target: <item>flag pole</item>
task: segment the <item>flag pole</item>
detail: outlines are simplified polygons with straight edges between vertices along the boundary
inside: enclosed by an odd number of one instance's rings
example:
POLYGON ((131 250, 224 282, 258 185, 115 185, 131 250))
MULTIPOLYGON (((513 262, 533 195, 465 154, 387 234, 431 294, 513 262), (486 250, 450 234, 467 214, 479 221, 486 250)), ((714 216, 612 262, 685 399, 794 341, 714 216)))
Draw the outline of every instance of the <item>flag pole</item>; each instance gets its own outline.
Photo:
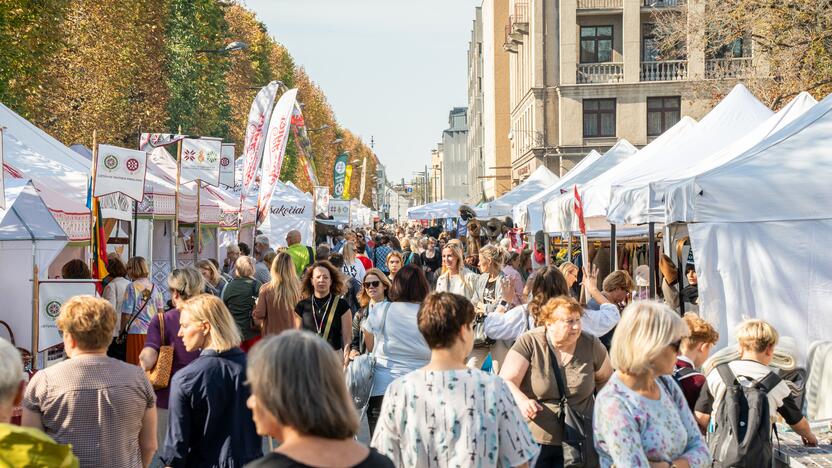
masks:
MULTIPOLYGON (((180 200, 179 196, 180 188, 181 163, 182 139, 177 142, 177 154, 176 161, 177 165, 175 191, 175 211, 173 225, 173 232, 171 237, 172 241, 171 246, 172 247, 171 256, 172 262, 171 271, 177 267, 176 256, 176 242, 178 235, 179 222, 180 204, 180 200)), ((176 136, 181 135, 181 125, 179 125, 176 136)))
POLYGON ((90 217, 89 221, 90 233, 90 253, 88 257, 90 270, 95 272, 93 262, 96 235, 95 230, 95 190, 97 170, 97 159, 98 155, 97 140, 97 130, 93 129, 92 152, 91 171, 90 194, 90 217))
POLYGON ((198 262, 198 257, 201 238, 201 226, 200 217, 201 211, 200 207, 201 195, 200 196, 201 188, 201 180, 197 178, 196 182, 197 190, 197 208, 196 213, 197 213, 195 234, 194 253, 194 263, 198 262))

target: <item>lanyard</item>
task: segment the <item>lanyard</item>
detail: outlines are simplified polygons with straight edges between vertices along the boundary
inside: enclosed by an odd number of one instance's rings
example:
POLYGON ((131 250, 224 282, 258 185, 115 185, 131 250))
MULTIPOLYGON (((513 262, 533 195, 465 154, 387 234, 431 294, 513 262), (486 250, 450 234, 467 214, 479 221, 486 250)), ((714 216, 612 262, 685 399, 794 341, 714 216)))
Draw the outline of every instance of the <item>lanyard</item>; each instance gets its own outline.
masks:
POLYGON ((313 320, 315 324, 318 335, 320 335, 326 316, 329 311, 329 308, 332 297, 333 296, 329 295, 325 306, 323 309, 323 314, 322 314, 320 322, 318 322, 317 313, 315 309, 316 299, 314 295, 312 297, 312 302, 313 320))

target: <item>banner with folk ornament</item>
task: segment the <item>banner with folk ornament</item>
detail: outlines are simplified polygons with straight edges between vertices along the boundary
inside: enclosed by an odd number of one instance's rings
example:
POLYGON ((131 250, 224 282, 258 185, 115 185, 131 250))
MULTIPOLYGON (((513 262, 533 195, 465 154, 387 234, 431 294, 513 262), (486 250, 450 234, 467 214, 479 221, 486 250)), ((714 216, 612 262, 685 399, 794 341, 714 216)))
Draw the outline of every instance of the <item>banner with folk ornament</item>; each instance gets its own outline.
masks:
POLYGON ((266 145, 264 150, 263 163, 258 200, 258 215, 257 219, 258 225, 264 220, 276 183, 279 179, 289 135, 292 113, 297 95, 297 89, 291 89, 282 95, 276 104, 269 123, 269 127, 266 139, 266 145))
POLYGON ((60 313, 61 306, 73 297, 81 295, 96 295, 96 285, 99 281, 87 280, 76 280, 51 279, 38 281, 37 297, 38 321, 38 331, 36 347, 38 352, 45 350, 51 347, 63 343, 62 333, 57 329, 56 321, 60 313))
POLYGON ((220 160, 220 172, 219 183, 228 187, 235 187, 235 145, 223 143, 220 160))
POLYGON ((336 157, 333 169, 333 181, 334 185, 333 190, 333 199, 342 199, 344 195, 345 178, 347 165, 348 153, 344 152, 336 157))
POLYGON ((166 133, 141 133, 140 137, 139 148, 140 151, 148 152, 152 152, 154 148, 168 146, 178 142, 186 137, 186 135, 166 133))
POLYGON ((209 185, 215 186, 219 186, 220 161, 220 157, 222 150, 222 139, 208 138, 204 137, 199 139, 193 139, 187 138, 182 141, 181 158, 180 179, 182 183, 199 180, 209 185))
POLYGON ((103 144, 98 145, 93 197, 99 197, 113 193, 121 193, 138 202, 142 202, 144 195, 144 190, 147 167, 147 152, 140 151, 103 144))
POLYGON ((252 103, 248 117, 243 153, 244 160, 242 182, 242 196, 248 196, 256 179, 257 171, 260 166, 266 139, 266 132, 277 92, 281 83, 277 81, 273 81, 260 90, 252 103))

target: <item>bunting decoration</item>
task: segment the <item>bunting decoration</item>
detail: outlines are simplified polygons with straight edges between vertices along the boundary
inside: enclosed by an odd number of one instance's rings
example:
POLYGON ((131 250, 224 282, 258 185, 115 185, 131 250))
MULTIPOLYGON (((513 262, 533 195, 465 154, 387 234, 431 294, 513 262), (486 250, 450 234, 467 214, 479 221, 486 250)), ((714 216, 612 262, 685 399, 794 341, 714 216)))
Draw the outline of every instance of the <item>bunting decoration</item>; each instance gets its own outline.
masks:
POLYGON ((268 127, 276 95, 281 83, 277 81, 273 81, 260 90, 252 103, 249 114, 243 151, 244 161, 242 183, 242 197, 248 196, 251 192, 263 154, 266 138, 265 132, 268 127))

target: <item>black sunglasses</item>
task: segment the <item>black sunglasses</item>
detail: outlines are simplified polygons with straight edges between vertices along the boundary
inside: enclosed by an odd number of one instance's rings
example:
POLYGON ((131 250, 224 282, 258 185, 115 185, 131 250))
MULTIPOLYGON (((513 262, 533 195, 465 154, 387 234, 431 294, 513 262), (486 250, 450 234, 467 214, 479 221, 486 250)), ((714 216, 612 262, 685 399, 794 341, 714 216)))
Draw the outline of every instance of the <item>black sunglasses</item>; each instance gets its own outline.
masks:
POLYGON ((673 342, 668 345, 668 346, 672 347, 675 351, 677 353, 680 351, 681 339, 678 340, 673 342))
POLYGON ((363 285, 365 289, 373 288, 377 288, 380 286, 381 282, 377 280, 376 281, 372 281, 364 282, 363 285))

